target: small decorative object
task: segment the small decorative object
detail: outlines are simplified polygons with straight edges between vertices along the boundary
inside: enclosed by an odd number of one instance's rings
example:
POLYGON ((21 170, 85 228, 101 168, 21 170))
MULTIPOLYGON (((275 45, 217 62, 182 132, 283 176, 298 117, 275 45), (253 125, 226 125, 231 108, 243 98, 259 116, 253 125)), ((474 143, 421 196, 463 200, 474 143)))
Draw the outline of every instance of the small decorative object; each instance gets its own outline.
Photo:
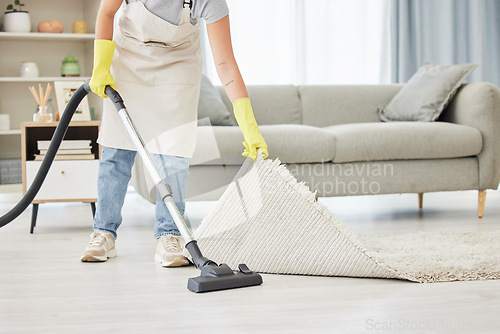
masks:
POLYGON ((47 104, 48 98, 50 94, 52 86, 48 83, 46 91, 44 95, 43 89, 41 84, 39 84, 39 92, 36 91, 35 87, 29 87, 29 89, 38 104, 38 111, 34 114, 33 119, 36 122, 53 122, 53 117, 52 113, 48 113, 46 107, 47 109, 47 104))
POLYGON ((60 21, 41 21, 38 25, 38 32, 45 33, 62 33, 64 30, 64 26, 62 22, 60 21))
POLYGON ((10 115, 6 114, 0 114, 0 131, 6 131, 10 130, 10 115))
MULTIPOLYGON (((52 103, 52 98, 49 97, 48 101, 47 102, 46 107, 45 109, 46 113, 52 114, 53 116, 53 120, 57 121, 55 122, 59 121, 59 113, 53 111, 55 110, 52 103)), ((37 108, 35 112, 39 111, 38 110, 38 105, 37 108)))
POLYGON ((89 31, 87 29, 87 25, 86 21, 81 20, 79 21, 74 21, 72 25, 72 32, 76 34, 85 34, 89 31))
MULTIPOLYGON (((69 101, 76 91, 85 81, 76 81, 72 82, 62 81, 60 82, 55 82, 54 85, 57 99, 58 109, 61 118, 69 101)), ((89 98, 85 97, 77 108, 72 118, 72 121, 91 121, 88 99, 89 98)))
POLYGON ((66 56, 62 62, 61 73, 62 77, 78 77, 80 74, 80 69, 78 61, 75 57, 74 57, 70 55, 66 56))
POLYGON ((19 0, 15 0, 14 3, 7 6, 4 18, 3 28, 5 32, 9 32, 26 33, 31 31, 31 23, 30 19, 29 12, 21 10, 25 5, 20 2, 19 0))
POLYGON ((20 76, 23 77, 39 77, 39 70, 36 62, 30 61, 24 61, 21 63, 20 72, 20 76))

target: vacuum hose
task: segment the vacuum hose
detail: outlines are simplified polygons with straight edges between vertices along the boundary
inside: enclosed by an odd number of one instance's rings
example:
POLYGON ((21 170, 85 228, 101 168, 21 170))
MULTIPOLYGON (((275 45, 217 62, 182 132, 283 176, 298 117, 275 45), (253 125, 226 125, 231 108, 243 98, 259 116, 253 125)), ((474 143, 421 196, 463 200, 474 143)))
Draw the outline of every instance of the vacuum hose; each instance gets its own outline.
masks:
POLYGON ((83 98, 91 91, 89 84, 89 80, 76 90, 76 91, 67 105, 57 126, 46 154, 36 175, 33 182, 19 203, 7 213, 0 218, 0 228, 8 224, 20 215, 31 203, 37 194, 43 183, 61 143, 66 133, 72 117, 83 98))

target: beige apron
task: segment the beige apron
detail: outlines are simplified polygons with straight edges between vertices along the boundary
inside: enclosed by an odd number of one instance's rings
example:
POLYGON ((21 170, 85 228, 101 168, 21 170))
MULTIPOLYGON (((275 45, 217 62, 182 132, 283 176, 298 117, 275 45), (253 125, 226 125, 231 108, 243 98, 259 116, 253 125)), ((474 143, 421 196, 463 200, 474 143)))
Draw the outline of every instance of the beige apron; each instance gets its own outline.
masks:
MULTIPOLYGON (((117 85, 117 90, 123 98, 128 111, 150 152, 191 158, 196 144, 197 113, 202 67, 202 57, 199 28, 190 23, 190 0, 185 0, 181 21, 177 27, 150 12, 144 5, 145 0, 128 4, 122 9, 118 18, 118 27, 115 31, 114 38, 117 44, 111 68, 111 72, 117 85)), ((109 99, 104 99, 102 123, 98 142, 104 146, 132 150, 136 150, 116 110, 109 99)))

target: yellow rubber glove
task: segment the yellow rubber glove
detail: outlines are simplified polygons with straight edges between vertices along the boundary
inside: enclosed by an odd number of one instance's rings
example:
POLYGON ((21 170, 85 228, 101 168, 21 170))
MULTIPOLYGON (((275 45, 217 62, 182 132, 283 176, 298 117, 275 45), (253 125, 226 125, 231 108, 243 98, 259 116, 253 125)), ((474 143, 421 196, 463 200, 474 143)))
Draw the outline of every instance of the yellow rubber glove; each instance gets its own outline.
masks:
POLYGON ((245 141, 243 144, 245 149, 242 155, 246 157, 250 157, 254 162, 257 157, 257 150, 262 150, 264 160, 268 157, 268 147, 263 137, 260 132, 256 121, 253 112, 249 98, 240 98, 235 101, 233 105, 234 114, 241 131, 244 137, 245 141))
POLYGON ((114 53, 116 42, 109 40, 102 39, 94 41, 94 64, 92 76, 89 84, 92 91, 99 96, 106 99, 105 88, 108 85, 116 90, 116 84, 110 72, 110 69, 114 53))

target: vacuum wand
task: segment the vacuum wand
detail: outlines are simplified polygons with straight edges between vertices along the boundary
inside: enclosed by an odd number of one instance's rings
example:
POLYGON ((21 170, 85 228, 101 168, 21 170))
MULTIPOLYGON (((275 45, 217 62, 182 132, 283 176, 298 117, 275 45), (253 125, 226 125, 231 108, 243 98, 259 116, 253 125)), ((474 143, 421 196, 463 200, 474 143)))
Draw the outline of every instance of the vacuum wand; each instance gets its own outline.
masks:
POLYGON ((191 234, 190 230, 175 204, 170 187, 164 182, 155 165, 152 156, 148 151, 144 142, 140 134, 137 130, 126 108, 123 100, 117 91, 108 85, 105 90, 106 95, 110 98, 118 112, 143 162, 155 185, 157 191, 161 199, 165 204, 174 221, 186 244, 185 246, 191 256, 196 267, 201 270, 201 276, 188 279, 188 290, 195 292, 204 292, 235 288, 252 286, 262 284, 262 277, 258 274, 252 271, 244 264, 239 265, 239 271, 235 272, 225 264, 218 264, 204 256, 198 246, 197 242, 191 234))

